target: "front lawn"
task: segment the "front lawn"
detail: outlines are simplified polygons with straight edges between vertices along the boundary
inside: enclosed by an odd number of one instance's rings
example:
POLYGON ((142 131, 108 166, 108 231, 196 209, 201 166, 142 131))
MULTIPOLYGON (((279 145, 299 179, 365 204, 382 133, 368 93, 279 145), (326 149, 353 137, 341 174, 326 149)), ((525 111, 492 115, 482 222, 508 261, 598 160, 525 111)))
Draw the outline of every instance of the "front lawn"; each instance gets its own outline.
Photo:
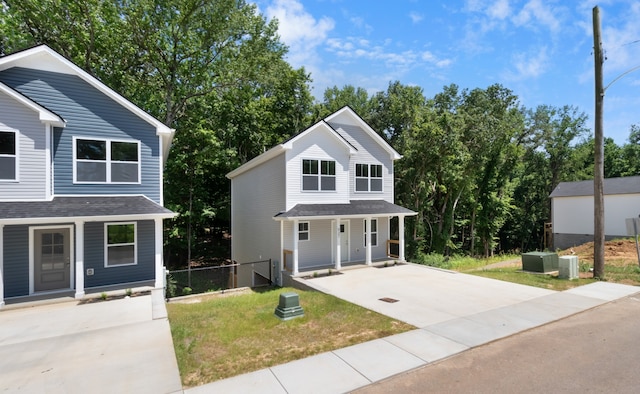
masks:
POLYGON ((414 327, 323 293, 287 288, 280 288, 267 291, 221 297, 203 296, 200 302, 187 304, 168 302, 167 307, 175 349, 183 385, 190 387, 288 362, 306 357, 410 330, 414 327), (280 293, 291 291, 298 293, 305 316, 287 321, 280 321, 273 313, 278 304, 280 293))

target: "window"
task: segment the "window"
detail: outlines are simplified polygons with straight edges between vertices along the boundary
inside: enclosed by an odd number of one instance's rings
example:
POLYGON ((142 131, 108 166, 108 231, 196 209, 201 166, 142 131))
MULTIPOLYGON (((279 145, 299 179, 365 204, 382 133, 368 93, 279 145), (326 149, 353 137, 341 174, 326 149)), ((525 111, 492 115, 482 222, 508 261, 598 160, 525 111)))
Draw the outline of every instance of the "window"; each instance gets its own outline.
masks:
POLYGON ((17 171, 18 167, 17 158, 17 131, 0 131, 0 180, 10 180, 14 181, 17 180, 17 171))
MULTIPOLYGON (((371 219, 371 245, 374 246, 378 246, 377 237, 377 219, 371 219)), ((367 245, 366 241, 367 237, 367 223, 366 218, 363 222, 364 234, 364 241, 363 243, 366 248, 367 245)))
POLYGON ((356 164, 355 183, 355 190, 358 192, 382 192, 382 165, 378 164, 356 164))
POLYGON ((302 191, 336 191, 335 161, 304 159, 302 161, 302 191))
POLYGON ((305 241, 309 240, 309 234, 310 236, 309 227, 309 222, 299 222, 298 225, 298 240, 301 241, 305 241))
POLYGON ((109 267, 129 265, 133 265, 137 264, 136 244, 136 223, 105 223, 105 267, 109 267))
POLYGON ((138 183, 140 166, 139 163, 139 142, 79 139, 75 139, 75 182, 98 183, 138 183))

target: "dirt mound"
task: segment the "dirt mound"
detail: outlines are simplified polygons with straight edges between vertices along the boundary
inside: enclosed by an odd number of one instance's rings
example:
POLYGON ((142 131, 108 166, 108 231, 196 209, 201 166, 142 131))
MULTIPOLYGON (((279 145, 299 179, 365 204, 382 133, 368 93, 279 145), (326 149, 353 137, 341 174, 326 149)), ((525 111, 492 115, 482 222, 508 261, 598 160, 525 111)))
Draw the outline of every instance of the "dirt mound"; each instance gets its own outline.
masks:
MULTIPOLYGON (((607 264, 616 265, 638 264, 638 258, 636 246, 634 239, 624 239, 622 240, 605 241, 605 260, 607 264)), ((593 242, 589 242, 582 245, 571 248, 560 252, 559 255, 568 255, 573 254, 578 255, 581 260, 583 259, 592 262, 594 254, 594 247, 593 242)))

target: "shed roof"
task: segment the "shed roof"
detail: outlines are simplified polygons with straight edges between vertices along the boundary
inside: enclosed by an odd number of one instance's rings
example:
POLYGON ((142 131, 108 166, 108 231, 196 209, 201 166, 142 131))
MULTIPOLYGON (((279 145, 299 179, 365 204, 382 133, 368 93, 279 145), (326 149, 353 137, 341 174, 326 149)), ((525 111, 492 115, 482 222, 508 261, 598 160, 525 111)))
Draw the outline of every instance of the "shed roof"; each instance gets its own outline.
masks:
POLYGON ((8 221, 15 222, 19 220, 33 220, 40 221, 52 219, 68 219, 79 218, 90 219, 95 217, 116 219, 118 217, 126 216, 173 217, 174 213, 144 196, 137 195, 135 196, 74 196, 56 197, 49 201, 20 201, 0 202, 0 223, 8 221))
POLYGON ((382 200, 352 200, 348 203, 339 204, 298 204, 288 211, 278 213, 273 219, 280 220, 294 218, 346 217, 386 216, 411 216, 416 214, 416 212, 389 202, 382 200))
MULTIPOLYGON (((635 194, 640 193, 640 176, 633 176, 627 177, 610 178, 604 179, 604 195, 627 194, 635 194)), ((550 196, 551 198, 560 197, 587 196, 592 196, 594 191, 594 180, 585 180, 587 181, 567 182, 561 182, 553 191, 550 196)))

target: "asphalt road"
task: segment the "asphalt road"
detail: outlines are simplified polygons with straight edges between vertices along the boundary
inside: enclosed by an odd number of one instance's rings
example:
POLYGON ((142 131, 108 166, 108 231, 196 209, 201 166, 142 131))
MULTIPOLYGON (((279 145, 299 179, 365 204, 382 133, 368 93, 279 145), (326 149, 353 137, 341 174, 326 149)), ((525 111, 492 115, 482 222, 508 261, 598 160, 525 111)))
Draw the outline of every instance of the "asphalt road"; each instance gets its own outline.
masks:
POLYGON ((640 295, 636 294, 534 329, 478 347, 449 358, 359 389, 357 393, 613 393, 640 393, 640 295))

